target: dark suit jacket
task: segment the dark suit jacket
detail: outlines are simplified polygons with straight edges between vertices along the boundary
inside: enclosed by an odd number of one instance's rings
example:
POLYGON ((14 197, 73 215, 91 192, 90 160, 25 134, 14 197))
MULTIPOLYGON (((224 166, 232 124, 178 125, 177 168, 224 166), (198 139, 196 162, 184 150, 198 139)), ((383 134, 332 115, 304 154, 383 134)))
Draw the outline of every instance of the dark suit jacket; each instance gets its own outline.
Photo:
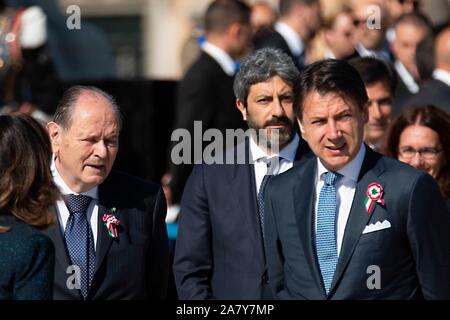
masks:
MULTIPOLYGON (((248 164, 199 165, 195 166, 186 186, 181 205, 178 236, 176 246, 174 264, 174 271, 179 299, 262 299, 272 298, 267 278, 261 231, 258 212, 254 170, 253 164, 248 164)), ((297 150, 296 163, 300 162, 304 154, 309 152, 309 147, 302 139, 297 150)))
POLYGON ((0 246, 1 250, 0 259, 0 300, 50 300, 52 297, 52 289, 54 269, 55 254, 55 250, 51 240, 46 236, 34 228, 19 220, 12 216, 5 216, 0 213, 0 226, 9 227, 9 231, 5 233, 0 233, 0 246))
MULTIPOLYGON (((233 85, 234 77, 228 76, 217 62, 210 56, 202 51, 201 55, 195 63, 189 69, 179 85, 177 97, 176 116, 176 122, 175 129, 182 128, 187 129, 194 140, 194 121, 202 121, 202 127, 203 131, 212 128, 218 129, 225 134, 225 129, 236 129, 240 128, 245 129, 246 125, 236 105, 233 89, 233 85)), ((181 199, 182 193, 186 182, 192 169, 192 165, 185 164, 179 165, 172 164, 170 170, 172 174, 172 181, 170 186, 172 191, 172 199, 174 203, 179 203, 181 199)), ((190 154, 194 155, 194 151, 190 154)))
POLYGON ((325 295, 315 249, 315 225, 314 212, 315 178, 317 163, 316 157, 271 180, 267 189, 265 206, 266 220, 266 251, 268 270, 272 287, 278 298, 287 299, 410 299, 422 297, 436 299, 450 299, 450 217, 437 185, 431 176, 396 160, 384 157, 366 147, 366 154, 359 176, 351 209, 345 231, 341 250, 329 296, 325 295), (384 190, 385 207, 377 203, 369 214, 366 210, 364 202, 368 185, 372 183, 379 183, 384 190), (368 290, 367 282, 374 271, 368 271, 368 266, 376 266, 380 268, 381 289, 368 290), (363 234, 366 225, 386 220, 391 223, 391 228, 363 234))
POLYGON ((407 103, 415 94, 409 91, 408 87, 406 85, 403 80, 393 68, 394 72, 396 72, 397 82, 396 90, 394 96, 395 97, 393 103, 393 115, 397 116, 401 113, 404 108, 408 107, 407 103))
POLYGON ((407 101, 406 105, 412 107, 416 107, 431 104, 445 111, 450 115, 450 87, 442 81, 435 79, 431 79, 423 84, 418 94, 417 94, 407 101))
POLYGON ((272 30, 269 34, 269 32, 263 37, 256 39, 254 45, 254 49, 257 50, 264 48, 274 48, 279 49, 290 56, 293 60, 298 69, 301 70, 304 68, 304 58, 295 57, 288 45, 286 41, 281 34, 274 30, 272 30))
MULTIPOLYGON (((165 225, 166 205, 164 195, 159 185, 151 184, 139 179, 118 172, 112 171, 99 188, 99 206, 95 269, 93 281, 88 296, 88 300, 125 299, 165 299, 168 282, 169 258, 167 234, 165 225), (120 221, 117 238, 110 237, 102 220, 104 213, 110 213, 114 206, 117 210, 115 215, 120 221)), ((54 291, 54 299, 63 300, 77 300, 81 298, 80 290, 68 289, 66 283, 70 274, 65 273, 70 263, 63 235, 59 223, 46 231, 55 244, 56 252, 56 257, 54 291)))

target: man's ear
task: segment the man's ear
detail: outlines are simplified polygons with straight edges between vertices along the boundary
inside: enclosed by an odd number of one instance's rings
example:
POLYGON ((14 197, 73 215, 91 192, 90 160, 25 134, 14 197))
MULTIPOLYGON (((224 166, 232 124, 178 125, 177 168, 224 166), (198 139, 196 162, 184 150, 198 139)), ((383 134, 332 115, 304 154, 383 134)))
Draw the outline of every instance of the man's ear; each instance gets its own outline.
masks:
POLYGON ((236 98, 236 106, 242 114, 244 122, 245 121, 247 121, 247 109, 242 101, 238 98, 237 100, 236 98))
POLYGON ((47 125, 47 129, 51 143, 53 153, 58 153, 61 141, 61 134, 62 128, 57 123, 53 122, 49 122, 47 125))
POLYGON ((229 36, 233 39, 238 39, 241 32, 242 27, 240 23, 236 22, 234 23, 233 23, 229 26, 228 31, 227 30, 229 36))
POLYGON ((297 119, 301 133, 302 137, 303 137, 305 136, 305 132, 304 127, 301 122, 300 119, 297 118, 297 119))

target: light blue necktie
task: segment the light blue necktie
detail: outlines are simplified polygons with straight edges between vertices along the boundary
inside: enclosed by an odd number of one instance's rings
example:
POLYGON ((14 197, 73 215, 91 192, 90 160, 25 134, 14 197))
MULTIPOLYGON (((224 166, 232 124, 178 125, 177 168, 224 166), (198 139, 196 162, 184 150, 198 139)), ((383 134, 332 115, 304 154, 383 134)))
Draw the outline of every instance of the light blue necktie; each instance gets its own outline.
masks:
POLYGON ((282 159, 279 157, 274 157, 263 161, 266 163, 267 168, 266 175, 264 176, 262 181, 260 187, 258 195, 258 211, 260 219, 260 223, 262 232, 263 240, 264 238, 264 197, 265 189, 270 178, 275 174, 278 169, 277 162, 278 162, 282 159))
POLYGON ((341 175, 335 172, 327 172, 325 175, 325 182, 320 192, 317 213, 316 247, 317 255, 326 294, 328 295, 331 286, 338 259, 337 250, 335 222, 337 205, 336 204, 336 189, 335 184, 337 180, 341 175))

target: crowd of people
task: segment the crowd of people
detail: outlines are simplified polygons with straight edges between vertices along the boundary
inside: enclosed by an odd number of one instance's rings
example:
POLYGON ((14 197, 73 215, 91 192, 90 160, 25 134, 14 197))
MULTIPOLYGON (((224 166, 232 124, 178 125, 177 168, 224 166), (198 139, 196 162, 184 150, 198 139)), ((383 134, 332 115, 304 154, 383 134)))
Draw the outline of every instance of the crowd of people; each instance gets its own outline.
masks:
POLYGON ((5 249, 0 254, 0 299, 87 300, 130 299, 167 299, 173 277, 178 299, 266 299, 450 299, 450 74, 450 25, 433 26, 417 1, 383 0, 340 1, 326 16, 320 0, 280 0, 278 10, 261 1, 251 6, 241 0, 212 0, 205 13, 203 41, 199 42, 199 56, 189 67, 177 88, 175 129, 183 129, 195 138, 195 122, 200 121, 203 130, 215 129, 224 135, 228 129, 252 129, 256 132, 238 143, 224 145, 224 158, 244 150, 249 157, 233 163, 202 163, 192 145, 192 162, 183 164, 170 163, 160 185, 114 170, 123 121, 119 106, 112 95, 96 87, 76 85, 63 92, 50 121, 35 120, 23 110, 3 110, 0 120, 0 246, 5 249), (166 222, 176 222, 179 228, 174 252, 170 251, 166 222), (375 280, 370 282, 368 270, 375 270, 375 280))

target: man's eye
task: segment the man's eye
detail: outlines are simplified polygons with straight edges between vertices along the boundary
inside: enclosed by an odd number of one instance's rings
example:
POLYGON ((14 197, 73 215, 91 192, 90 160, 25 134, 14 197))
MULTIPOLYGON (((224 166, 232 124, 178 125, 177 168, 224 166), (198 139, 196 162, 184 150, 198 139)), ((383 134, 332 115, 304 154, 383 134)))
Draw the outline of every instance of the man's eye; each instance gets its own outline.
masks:
POLYGON ((114 147, 118 145, 118 141, 116 140, 108 140, 104 142, 109 146, 114 147))

